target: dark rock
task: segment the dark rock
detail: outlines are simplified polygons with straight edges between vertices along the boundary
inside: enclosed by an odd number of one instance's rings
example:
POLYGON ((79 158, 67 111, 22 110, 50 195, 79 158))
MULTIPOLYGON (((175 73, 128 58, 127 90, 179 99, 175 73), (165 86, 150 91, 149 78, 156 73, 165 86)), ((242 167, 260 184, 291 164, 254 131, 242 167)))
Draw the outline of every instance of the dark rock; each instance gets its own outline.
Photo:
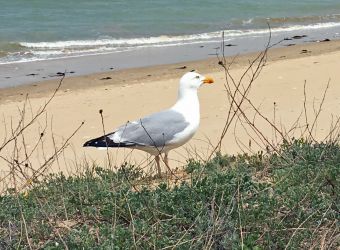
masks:
POLYGON ((319 41, 322 42, 329 42, 331 40, 327 38, 326 39, 319 41))
POLYGON ((227 47, 236 46, 238 45, 232 44, 226 44, 225 46, 227 47))
POLYGON ((184 66, 176 68, 177 69, 186 69, 187 67, 188 66, 184 66))
POLYGON ((35 76, 39 74, 34 73, 30 73, 32 74, 28 74, 25 76, 35 76))
POLYGON ((309 53, 312 52, 305 49, 302 49, 301 52, 301 54, 305 53, 309 53))
POLYGON ((297 35, 290 38, 295 39, 300 39, 308 36, 306 35, 297 35))
POLYGON ((49 77, 54 77, 65 76, 65 73, 63 72, 58 72, 54 75, 49 75, 49 77))
POLYGON ((113 78, 110 77, 104 77, 99 80, 108 80, 113 78))

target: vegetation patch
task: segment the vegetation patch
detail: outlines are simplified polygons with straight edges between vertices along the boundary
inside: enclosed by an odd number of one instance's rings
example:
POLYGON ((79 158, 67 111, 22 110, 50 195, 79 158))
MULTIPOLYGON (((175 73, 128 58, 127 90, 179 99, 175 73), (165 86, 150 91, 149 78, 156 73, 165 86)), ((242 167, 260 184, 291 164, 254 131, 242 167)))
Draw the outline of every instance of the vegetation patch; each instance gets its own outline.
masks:
POLYGON ((185 178, 175 184, 163 180, 155 186, 160 180, 151 180, 136 167, 124 164, 118 172, 106 170, 96 166, 77 176, 66 177, 62 174, 52 175, 37 183, 24 193, 8 192, 0 198, 0 249, 24 248, 65 249, 90 249, 94 248, 109 249, 208 249, 300 249, 317 248, 326 249, 339 247, 339 191, 340 146, 332 143, 312 143, 301 140, 296 140, 291 143, 284 144, 274 153, 249 155, 225 156, 218 154, 210 161, 206 163, 190 160, 185 169, 185 178))

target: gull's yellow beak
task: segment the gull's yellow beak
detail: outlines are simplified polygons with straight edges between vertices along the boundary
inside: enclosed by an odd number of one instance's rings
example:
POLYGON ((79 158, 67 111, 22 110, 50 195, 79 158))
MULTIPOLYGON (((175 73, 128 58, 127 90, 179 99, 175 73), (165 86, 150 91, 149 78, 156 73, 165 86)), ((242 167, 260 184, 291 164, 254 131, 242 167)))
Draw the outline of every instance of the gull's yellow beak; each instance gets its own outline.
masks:
POLYGON ((203 83, 207 84, 211 84, 215 82, 214 81, 212 77, 206 76, 203 81, 203 83))

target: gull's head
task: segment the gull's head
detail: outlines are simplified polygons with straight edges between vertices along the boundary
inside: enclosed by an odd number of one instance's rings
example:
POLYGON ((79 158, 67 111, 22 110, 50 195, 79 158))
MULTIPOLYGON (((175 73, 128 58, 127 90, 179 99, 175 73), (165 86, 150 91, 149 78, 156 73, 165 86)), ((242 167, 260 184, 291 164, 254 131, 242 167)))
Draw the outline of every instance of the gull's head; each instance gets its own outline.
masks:
POLYGON ((180 80, 180 88, 183 89, 197 89, 203 84, 210 84, 214 82, 214 81, 211 77, 205 76, 203 76, 195 72, 189 72, 185 74, 184 74, 180 80))

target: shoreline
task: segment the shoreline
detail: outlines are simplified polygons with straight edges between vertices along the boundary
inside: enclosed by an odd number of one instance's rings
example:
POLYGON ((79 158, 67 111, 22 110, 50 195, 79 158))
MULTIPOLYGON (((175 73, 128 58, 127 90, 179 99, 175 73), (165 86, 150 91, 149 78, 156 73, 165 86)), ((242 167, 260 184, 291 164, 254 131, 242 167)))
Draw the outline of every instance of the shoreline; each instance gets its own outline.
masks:
MULTIPOLYGON (((182 44, 163 46, 137 47, 127 51, 113 52, 100 54, 76 56, 67 57, 56 59, 40 60, 27 62, 0 64, 0 89, 15 86, 35 83, 57 78, 61 74, 65 71, 67 76, 83 76, 93 74, 130 69, 140 68, 194 61, 204 60, 216 57, 216 53, 220 54, 222 38, 217 40, 208 40, 187 44, 182 44)), ((332 27, 329 28, 317 30, 312 29, 285 31, 287 32, 270 33, 269 28, 267 33, 259 35, 250 36, 228 37, 227 33, 224 38, 225 44, 224 50, 225 56, 232 56, 253 53, 264 50, 269 38, 271 45, 281 41, 276 47, 284 47, 292 45, 302 45, 324 40, 331 41, 339 39, 340 27, 332 27)))
MULTIPOLYGON (((192 70, 197 70, 198 72, 205 73, 220 71, 221 67, 218 64, 218 58, 216 57, 199 60, 149 66, 124 69, 101 72, 78 76, 66 75, 63 81, 60 91, 73 91, 79 89, 85 89, 109 86, 118 85, 128 85, 142 82, 146 83, 163 79, 168 79, 179 78, 185 72, 192 70), (92 83, 96 81, 95 85, 92 83)), ((340 40, 332 40, 334 41, 317 42, 307 43, 275 48, 271 48, 268 53, 268 62, 272 62, 290 59, 300 58, 319 55, 340 50, 340 40)), ((0 88, 0 104, 6 102, 23 100, 27 93, 30 98, 42 97, 53 92, 58 83, 62 77, 58 76, 57 78, 11 87, 0 88)), ((248 65, 249 58, 253 58, 261 52, 256 52, 246 53, 235 56, 236 60, 233 64, 234 69, 248 65)), ((235 57, 233 56, 226 56, 227 61, 235 57)))

